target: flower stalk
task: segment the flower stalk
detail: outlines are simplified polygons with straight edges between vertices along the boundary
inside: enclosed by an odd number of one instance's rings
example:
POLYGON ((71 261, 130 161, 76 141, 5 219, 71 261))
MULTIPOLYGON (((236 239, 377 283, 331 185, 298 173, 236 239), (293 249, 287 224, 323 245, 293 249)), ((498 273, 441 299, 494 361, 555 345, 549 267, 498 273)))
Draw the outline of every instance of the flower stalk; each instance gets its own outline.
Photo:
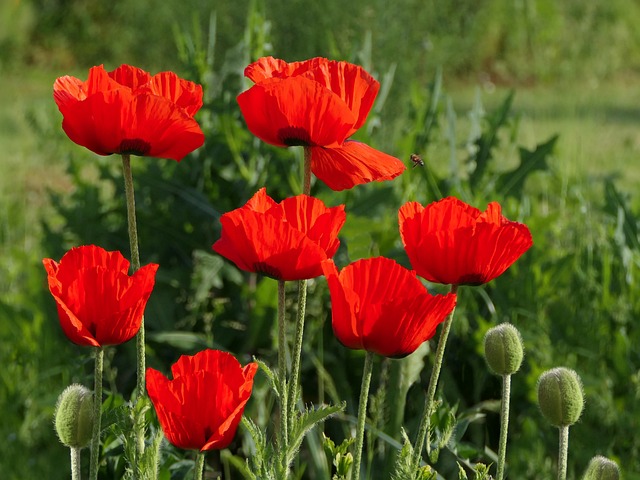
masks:
POLYGON ((511 375, 502 375, 502 391, 501 412, 500 433, 498 455, 497 473, 496 480, 503 480, 506 460, 506 452, 509 420, 510 400, 511 379, 511 375))
POLYGON ((100 439, 101 423, 102 397, 102 378, 103 370, 104 352, 102 348, 95 348, 94 380, 93 418, 93 426, 90 450, 90 472, 89 476, 90 480, 97 480, 98 476, 100 439))
POLYGON ((70 456, 71 468, 72 480, 81 480, 81 449, 73 447, 70 450, 70 456))
POLYGON ((364 439, 364 435, 366 420, 366 414, 370 385, 372 374, 374 353, 367 351, 366 353, 362 379, 359 402, 354 459, 351 480, 360 480, 360 469, 364 439))
POLYGON ((205 462, 206 452, 198 452, 196 459, 196 463, 194 469, 194 480, 202 480, 203 478, 204 466, 205 462))
POLYGON ((559 447, 558 470, 558 480, 566 480, 567 472, 568 451, 569 435, 569 425, 559 427, 559 447))
MULTIPOLYGON (((419 465, 422 452, 427 435, 430 428, 430 419, 435 409, 435 394, 443 361, 446 344, 453 320, 455 307, 445 319, 437 347, 435 355, 434 365, 431 374, 426 399, 414 449, 411 463, 413 472, 417 472, 419 465)), ((452 284, 450 292, 457 295, 458 286, 452 284)), ((427 441, 427 452, 430 452, 430 441, 427 441)))
POLYGON ((280 427, 279 442, 280 458, 282 463, 280 467, 284 479, 288 478, 288 465, 286 465, 286 454, 288 447, 288 436, 289 432, 288 421, 289 416, 287 383, 286 338, 286 321, 285 308, 286 304, 285 287, 285 282, 279 279, 278 284, 278 370, 280 397, 280 427))

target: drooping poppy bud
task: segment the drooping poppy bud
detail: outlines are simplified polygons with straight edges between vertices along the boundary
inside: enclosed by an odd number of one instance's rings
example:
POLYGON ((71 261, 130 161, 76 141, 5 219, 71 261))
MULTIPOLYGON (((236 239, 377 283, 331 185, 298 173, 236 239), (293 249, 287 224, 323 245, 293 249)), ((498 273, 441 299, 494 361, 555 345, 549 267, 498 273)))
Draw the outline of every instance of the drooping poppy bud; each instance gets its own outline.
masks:
POLYGON ((60 440, 64 445, 70 448, 81 449, 89 445, 91 439, 94 420, 93 413, 93 392, 82 385, 78 384, 72 384, 65 389, 60 395, 57 402, 54 417, 55 429, 60 440))

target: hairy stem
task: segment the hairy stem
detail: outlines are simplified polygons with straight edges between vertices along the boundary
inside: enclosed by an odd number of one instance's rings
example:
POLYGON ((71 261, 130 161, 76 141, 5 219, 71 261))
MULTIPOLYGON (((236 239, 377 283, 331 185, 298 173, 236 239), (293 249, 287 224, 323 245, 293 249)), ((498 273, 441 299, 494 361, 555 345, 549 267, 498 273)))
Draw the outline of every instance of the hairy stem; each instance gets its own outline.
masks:
POLYGON ((72 480, 81 480, 81 449, 72 447, 70 449, 71 472, 72 476, 72 480))
POLYGON ((506 452, 508 432, 510 399, 511 375, 502 375, 503 382, 502 389, 500 433, 498 456, 497 473, 496 480, 503 480, 506 458, 506 452))
POLYGON ((558 480, 566 480, 567 470, 568 451, 569 433, 569 426, 563 426, 559 428, 559 447, 558 470, 558 480))
POLYGON ((298 282, 298 308, 296 322, 295 341, 292 362, 292 369, 288 394, 288 401, 289 415, 288 422, 291 426, 293 421, 299 387, 300 366, 302 345, 304 328, 307 290, 307 280, 302 280, 298 282))
MULTIPOLYGON (((453 320, 455 308, 453 309, 444 321, 435 355, 434 364, 431 374, 426 399, 413 453, 412 462, 412 471, 416 473, 420 463, 420 460, 426 437, 430 428, 430 418, 435 409, 435 395, 443 361, 446 344, 453 320)), ((451 293, 457 293, 458 285, 451 285, 451 293)), ((427 445, 427 451, 430 451, 430 443, 428 440, 427 445)))
POLYGON ((365 429, 367 405, 373 366, 373 352, 367 352, 365 357, 359 402, 358 413, 354 459, 351 480, 360 480, 360 470, 365 429))
POLYGON ((285 282, 280 280, 278 282, 278 372, 280 396, 280 432, 279 445, 281 464, 281 470, 280 474, 284 480, 288 477, 288 467, 286 460, 289 441, 288 436, 289 432, 288 421, 289 416, 287 384, 286 338, 285 291, 285 282))
POLYGON ((196 459, 196 463, 194 469, 194 480, 201 480, 203 479, 203 475, 205 460, 206 452, 198 452, 196 459))
MULTIPOLYGON (((137 226, 135 206, 135 198, 133 180, 131 169, 130 155, 122 154, 123 175, 125 190, 127 212, 128 228, 131 256, 131 268, 133 273, 140 268, 140 263, 137 226)), ((140 328, 136 336, 137 379, 136 390, 136 396, 132 398, 132 403, 136 403, 135 400, 141 400, 145 395, 145 334, 144 315, 141 321, 140 328)), ((140 421, 136 418, 134 422, 135 437, 136 441, 138 458, 140 458, 144 452, 145 447, 144 434, 144 422, 140 421)))
POLYGON ((98 474, 101 423, 102 401, 102 379, 104 352, 102 348, 99 347, 95 349, 94 380, 93 415, 93 426, 90 450, 90 472, 89 476, 90 480, 97 480, 98 474))

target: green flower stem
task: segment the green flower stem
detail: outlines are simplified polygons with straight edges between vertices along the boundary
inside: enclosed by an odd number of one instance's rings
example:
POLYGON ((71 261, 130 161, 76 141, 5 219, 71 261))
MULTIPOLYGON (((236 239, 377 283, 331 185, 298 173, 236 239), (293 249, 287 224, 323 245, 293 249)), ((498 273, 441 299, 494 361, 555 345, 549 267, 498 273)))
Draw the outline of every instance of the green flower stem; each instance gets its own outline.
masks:
POLYGON ((293 423, 294 414, 295 410, 298 390, 299 388, 300 365, 306 307, 307 285, 307 280, 302 280, 298 282, 298 308, 296 322, 295 341, 292 362, 292 371, 289 385, 288 398, 289 415, 288 422, 290 427, 293 423))
MULTIPOLYGON (((430 418, 435 409, 435 395, 438 381, 443 361, 446 344, 453 320, 455 307, 444 321, 435 355, 434 365, 432 370, 425 403, 412 458, 412 471, 417 472, 420 462, 422 452, 424 445, 430 426, 430 418)), ((458 285, 452 285, 450 289, 451 293, 457 293, 458 285)), ((430 442, 427 442, 427 451, 430 452, 430 442)))
POLYGON ((497 473, 496 480, 503 480, 506 457, 506 453, 509 419, 510 399, 511 379, 511 375, 503 375, 502 395, 501 404, 501 419, 498 458, 497 473))
MULTIPOLYGON (((127 211, 129 242, 130 240, 131 262, 132 274, 140 268, 140 264, 137 227, 135 207, 135 199, 132 172, 131 171, 130 155, 124 153, 122 156, 125 191, 127 211)), ((144 396, 145 388, 145 339, 144 316, 139 331, 136 337, 137 357, 137 396, 144 396)))
POLYGON ((72 476, 72 480, 81 480, 81 448, 75 448, 71 447, 70 450, 71 472, 72 476))
POLYGON ((566 480, 567 472, 568 449, 569 435, 569 426, 560 426, 559 429, 559 447, 558 470, 558 480, 566 480))
MULTIPOLYGON (((140 268, 140 263, 137 227, 135 205, 135 198, 132 173, 131 168, 130 155, 124 153, 122 156, 123 172, 127 210, 128 230, 130 244, 131 258, 131 268, 133 273, 140 268)), ((136 400, 142 399, 145 395, 145 334, 144 315, 141 321, 140 328, 136 336, 137 377, 136 396, 132 398, 132 403, 136 400)), ((134 426, 138 457, 140 458, 144 452, 145 447, 144 434, 144 421, 140 421, 136 418, 134 422, 134 426)))
POLYGON ((196 462, 194 470, 194 480, 201 480, 203 479, 203 475, 205 460, 206 452, 198 452, 196 459, 196 462))
POLYGON ((306 195, 310 195, 311 171, 311 149, 308 147, 304 147, 304 166, 303 185, 303 189, 302 193, 306 195))
POLYGON ((288 465, 286 465, 286 454, 288 447, 288 419, 289 415, 288 402, 287 379, 286 343, 285 286, 285 282, 280 280, 278 282, 278 370, 280 401, 280 435, 279 442, 280 458, 282 462, 281 469, 281 474, 285 480, 288 475, 288 465))
POLYGON ((101 424, 102 402, 102 380, 104 353, 103 349, 99 347, 95 349, 94 385, 93 412, 94 419, 90 449, 90 472, 89 476, 90 480, 97 480, 98 474, 101 424))
POLYGON ((365 358, 361 387, 358 412, 356 439, 354 459, 351 480, 360 480, 360 470, 365 429, 367 405, 373 366, 373 359, 374 354, 371 352, 367 352, 365 358))

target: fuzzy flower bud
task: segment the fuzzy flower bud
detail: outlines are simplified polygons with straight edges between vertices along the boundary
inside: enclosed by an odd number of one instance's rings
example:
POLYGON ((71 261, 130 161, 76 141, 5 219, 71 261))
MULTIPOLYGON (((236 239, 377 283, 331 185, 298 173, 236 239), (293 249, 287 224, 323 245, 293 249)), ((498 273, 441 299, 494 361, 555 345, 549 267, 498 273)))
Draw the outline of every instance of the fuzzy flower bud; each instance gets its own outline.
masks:
POLYGON ((538 380, 538 401, 541 412, 552 425, 558 427, 570 426, 578 420, 582 412, 584 405, 584 401, 582 385, 580 378, 574 370, 562 367, 558 367, 543 373, 538 380))
POLYGON ((67 447, 80 449, 88 446, 92 436, 93 422, 93 392, 80 384, 72 384, 61 393, 57 401, 54 418, 55 425, 55 429, 61 442, 67 447))
POLYGON ((618 465, 614 462, 603 456, 597 456, 592 458, 584 475, 583 480, 619 480, 620 474, 618 465))
POLYGON ((516 373, 520 368, 524 354, 521 335, 517 329, 512 325, 508 323, 503 323, 490 329, 486 334, 484 339, 485 357, 487 363, 491 371, 497 375, 510 375, 516 373))

